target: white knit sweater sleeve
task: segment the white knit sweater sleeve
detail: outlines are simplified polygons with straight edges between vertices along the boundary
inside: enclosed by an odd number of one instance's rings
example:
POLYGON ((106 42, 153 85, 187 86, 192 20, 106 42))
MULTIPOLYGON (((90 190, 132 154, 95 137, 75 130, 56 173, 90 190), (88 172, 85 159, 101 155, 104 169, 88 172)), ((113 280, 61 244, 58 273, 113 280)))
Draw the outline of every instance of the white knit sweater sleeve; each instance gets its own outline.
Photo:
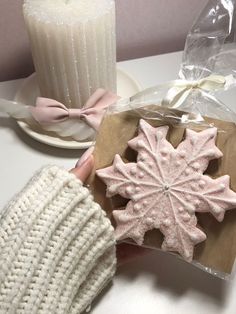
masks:
POLYGON ((74 175, 55 166, 50 166, 44 168, 34 176, 21 193, 17 195, 1 213, 0 220, 0 313, 34 314, 54 314, 81 313, 90 305, 92 301, 113 276, 116 268, 115 245, 114 231, 108 218, 98 204, 94 202, 91 194, 74 175))

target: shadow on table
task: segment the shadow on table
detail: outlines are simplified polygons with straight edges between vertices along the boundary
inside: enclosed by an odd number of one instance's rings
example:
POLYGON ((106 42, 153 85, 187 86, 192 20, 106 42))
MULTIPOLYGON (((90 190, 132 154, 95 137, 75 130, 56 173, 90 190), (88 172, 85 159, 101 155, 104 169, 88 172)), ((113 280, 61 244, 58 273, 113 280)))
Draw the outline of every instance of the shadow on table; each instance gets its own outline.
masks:
POLYGON ((44 154, 61 158, 79 158, 82 154, 83 150, 77 150, 73 149, 73 150, 53 147, 39 142, 33 139, 29 136, 16 124, 15 120, 7 117, 0 117, 0 128, 8 128, 12 130, 17 136, 21 142, 32 148, 32 149, 44 154))
POLYGON ((231 283, 229 282, 214 276, 182 260, 177 258, 173 255, 159 251, 155 251, 137 259, 137 260, 126 264, 119 269, 118 274, 119 276, 123 276, 131 280, 132 280, 145 273, 151 274, 155 279, 155 283, 159 290, 167 291, 177 298, 190 291, 195 291, 198 293, 205 294, 214 299, 214 300, 220 307, 224 305, 227 298, 227 289, 231 283))
POLYGON ((14 120, 8 117, 0 116, 0 127, 3 128, 15 129, 16 124, 14 120))

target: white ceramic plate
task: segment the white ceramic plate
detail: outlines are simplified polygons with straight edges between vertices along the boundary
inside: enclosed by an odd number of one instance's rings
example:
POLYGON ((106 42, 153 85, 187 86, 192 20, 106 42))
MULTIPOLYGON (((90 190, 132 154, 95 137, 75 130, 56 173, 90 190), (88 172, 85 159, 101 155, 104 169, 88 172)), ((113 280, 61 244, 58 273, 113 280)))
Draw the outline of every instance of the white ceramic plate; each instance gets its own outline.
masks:
MULTIPOLYGON (((85 149, 91 146, 94 142, 78 142, 72 139, 68 138, 63 138, 59 137, 40 128, 33 128, 21 121, 16 121, 23 131, 36 140, 43 143, 56 147, 64 148, 69 149, 85 149)), ((35 72, 34 74, 26 78, 21 88, 17 92, 15 97, 15 101, 28 105, 34 104, 36 99, 40 94, 36 76, 35 72)), ((118 95, 124 98, 130 97, 141 90, 141 86, 129 75, 121 69, 117 69, 117 91, 118 95)))

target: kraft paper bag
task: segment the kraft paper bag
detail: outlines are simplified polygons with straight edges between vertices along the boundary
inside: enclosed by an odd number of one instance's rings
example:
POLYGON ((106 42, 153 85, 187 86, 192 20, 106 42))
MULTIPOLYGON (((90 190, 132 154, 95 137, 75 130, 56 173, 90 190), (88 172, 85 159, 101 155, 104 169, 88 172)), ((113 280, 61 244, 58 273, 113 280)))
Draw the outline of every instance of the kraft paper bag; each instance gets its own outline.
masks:
MULTIPOLYGON (((106 197, 106 186, 95 174, 96 169, 100 169, 110 166, 113 162, 115 154, 119 154, 126 161, 136 161, 136 153, 128 147, 127 142, 137 135, 140 116, 131 110, 124 112, 115 114, 107 115, 104 119, 99 130, 94 153, 95 165, 93 172, 88 182, 96 200, 106 211, 111 220, 115 224, 112 218, 112 210, 126 204, 127 200, 123 199, 119 196, 115 196, 110 199, 106 197)), ((218 274, 231 274, 236 256, 236 209, 226 211, 224 221, 220 223, 209 213, 197 213, 198 225, 202 227, 207 236, 207 240, 195 246, 193 261, 206 270, 218 274)), ((223 154, 221 159, 211 161, 205 173, 214 178, 228 174, 230 177, 231 189, 236 192, 236 127, 234 123, 209 118, 205 118, 205 124, 186 126, 197 131, 206 128, 206 124, 213 125, 218 128, 218 132, 216 144, 223 154)), ((146 233, 143 246, 160 249, 163 237, 159 230, 155 229, 146 233)), ((167 138, 175 148, 183 139, 185 127, 172 124, 171 123, 167 138)), ((167 121, 153 120, 148 118, 147 122, 156 127, 163 125, 167 125, 167 121)), ((157 110, 163 110, 162 108, 155 106, 157 110)))

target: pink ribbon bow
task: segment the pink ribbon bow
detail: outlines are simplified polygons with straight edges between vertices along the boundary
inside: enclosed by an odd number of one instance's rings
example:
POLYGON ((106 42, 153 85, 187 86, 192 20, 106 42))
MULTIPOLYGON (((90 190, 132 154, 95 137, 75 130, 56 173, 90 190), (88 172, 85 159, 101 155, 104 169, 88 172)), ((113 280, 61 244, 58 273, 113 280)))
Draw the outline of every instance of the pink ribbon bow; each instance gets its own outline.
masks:
POLYGON ((99 87, 90 97, 83 108, 68 108, 61 103, 57 101, 52 99, 39 97, 36 102, 36 107, 31 106, 29 108, 34 119, 40 124, 48 124, 60 122, 64 121, 68 119, 80 119, 85 121, 89 125, 96 130, 98 130, 100 124, 106 109, 108 106, 116 102, 120 98, 113 93, 100 88, 99 87))

